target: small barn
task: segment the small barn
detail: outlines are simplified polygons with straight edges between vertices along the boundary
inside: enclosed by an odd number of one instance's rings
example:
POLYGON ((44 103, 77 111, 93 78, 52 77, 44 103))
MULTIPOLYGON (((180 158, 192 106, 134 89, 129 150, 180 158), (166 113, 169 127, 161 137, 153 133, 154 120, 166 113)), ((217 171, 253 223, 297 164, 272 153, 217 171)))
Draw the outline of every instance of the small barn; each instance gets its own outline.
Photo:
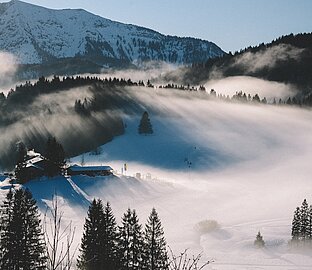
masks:
POLYGON ((29 178, 30 179, 38 178, 39 177, 44 176, 45 162, 46 162, 44 158, 41 154, 37 153, 36 153, 32 150, 27 152, 27 157, 25 163, 25 172, 29 178))
POLYGON ((105 176, 112 175, 113 169, 109 166, 87 166, 71 165, 67 170, 67 174, 72 176, 77 175, 85 175, 93 177, 96 176, 105 176))

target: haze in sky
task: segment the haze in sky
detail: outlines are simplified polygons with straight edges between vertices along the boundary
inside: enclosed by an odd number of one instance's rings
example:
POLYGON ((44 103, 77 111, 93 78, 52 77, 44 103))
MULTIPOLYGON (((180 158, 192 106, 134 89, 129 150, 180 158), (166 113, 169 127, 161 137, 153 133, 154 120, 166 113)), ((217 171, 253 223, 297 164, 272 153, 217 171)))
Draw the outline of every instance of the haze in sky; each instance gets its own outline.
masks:
POLYGON ((219 46, 226 51, 235 51, 252 45, 256 45, 263 42, 269 42, 278 37, 284 35, 291 33, 312 32, 312 1, 308 0, 300 0, 296 1, 290 0, 182 0, 97 0, 84 1, 86 0, 27 0, 23 2, 31 3, 50 8, 60 9, 67 8, 82 8, 103 17, 122 22, 144 26, 168 35, 187 36, 195 37, 215 42, 219 46))

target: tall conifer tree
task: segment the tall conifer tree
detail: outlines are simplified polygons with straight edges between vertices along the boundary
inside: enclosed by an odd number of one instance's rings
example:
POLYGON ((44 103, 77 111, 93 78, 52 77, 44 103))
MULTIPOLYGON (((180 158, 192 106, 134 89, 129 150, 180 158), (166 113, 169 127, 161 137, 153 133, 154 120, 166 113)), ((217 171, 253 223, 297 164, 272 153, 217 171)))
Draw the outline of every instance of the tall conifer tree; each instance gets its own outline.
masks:
POLYGON ((291 233, 292 237, 292 241, 294 241, 295 242, 300 240, 301 231, 300 219, 301 221, 300 213, 300 209, 301 208, 297 207, 294 213, 294 215, 292 223, 292 231, 291 233))
POLYGON ((308 211, 308 221, 307 236, 308 240, 311 241, 312 239, 312 205, 310 205, 308 211))
POLYGON ((139 134, 145 134, 143 135, 152 134, 153 132, 153 130, 152 125, 150 121, 149 116, 147 112, 148 111, 145 111, 142 116, 138 129, 139 134))
POLYGON ((103 218, 103 222, 101 230, 102 231, 101 240, 100 238, 101 243, 103 263, 103 269, 110 270, 118 269, 117 268, 118 263, 117 252, 117 225, 109 202, 108 201, 104 208, 103 218))
POLYGON ((307 202, 305 198, 300 208, 300 238, 301 240, 305 240, 309 238, 308 236, 309 224, 309 207, 307 202))
POLYGON ((17 159, 14 174, 15 172, 15 176, 18 183, 26 183, 29 179, 29 175, 27 174, 26 167, 27 149, 25 145, 21 142, 20 141, 17 145, 17 159))
POLYGON ((168 269, 168 256, 166 248, 166 242, 161 222, 155 209, 153 208, 145 226, 144 239, 144 268, 150 270, 163 270, 168 269))
POLYGON ((50 137, 48 140, 46 145, 45 156, 50 162, 50 163, 46 169, 47 171, 48 176, 54 176, 60 173, 61 172, 61 168, 65 165, 65 153, 63 148, 61 144, 57 141, 55 137, 50 137))
POLYGON ((103 216, 104 211, 103 208, 102 201, 94 199, 91 204, 88 211, 86 220, 85 220, 83 236, 82 238, 80 252, 81 253, 78 259, 78 265, 77 265, 79 269, 90 270, 98 270, 103 269, 102 260, 102 254, 103 248, 100 240, 102 236, 103 216))
POLYGON ((1 252, 0 265, 1 270, 19 269, 36 270, 45 269, 46 265, 45 246, 40 222, 40 215, 35 201, 32 197, 32 195, 28 190, 18 189, 19 190, 9 192, 6 199, 1 208, 1 229, 0 248, 1 252))
POLYGON ((13 193, 12 189, 10 189, 7 195, 5 200, 3 202, 0 209, 0 268, 1 270, 6 269, 10 269, 8 268, 13 267, 13 252, 14 248, 13 239, 14 235, 12 230, 13 202, 13 193))
POLYGON ((143 246, 142 229, 137 216, 135 210, 131 211, 129 208, 122 218, 122 224, 119 228, 119 235, 118 246, 120 265, 119 269, 124 270, 140 270, 143 268, 142 257, 143 246))

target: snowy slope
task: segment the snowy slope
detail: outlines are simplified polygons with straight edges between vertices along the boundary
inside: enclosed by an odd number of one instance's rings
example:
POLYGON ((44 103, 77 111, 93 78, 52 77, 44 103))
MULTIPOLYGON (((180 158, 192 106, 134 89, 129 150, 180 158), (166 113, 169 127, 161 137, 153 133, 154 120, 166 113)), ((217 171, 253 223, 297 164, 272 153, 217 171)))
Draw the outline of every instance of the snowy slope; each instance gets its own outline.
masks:
MULTIPOLYGON (((276 107, 229 104, 192 99, 186 101, 167 97, 163 100, 154 98, 154 102, 166 112, 166 117, 151 117, 155 135, 149 136, 141 136, 137 134, 139 117, 132 117, 126 120, 127 126, 126 134, 101 147, 102 153, 99 157, 84 153, 84 161, 90 164, 111 164, 120 174, 123 163, 127 163, 128 167, 126 174, 131 176, 139 171, 145 178, 150 172, 152 180, 135 181, 128 177, 119 183, 94 184, 83 188, 87 193, 111 202, 118 218, 128 206, 136 208, 143 223, 153 205, 158 210, 164 225, 169 245, 177 252, 189 247, 192 253, 203 252, 205 259, 211 259, 215 261, 208 269, 311 269, 312 263, 310 251, 291 249, 289 244, 292 216, 295 208, 306 197, 311 204, 312 185, 310 180, 311 140, 312 124, 310 123, 311 111, 276 107), (214 229, 205 228, 204 232, 198 230, 198 223, 205 220, 215 220, 220 224, 220 228, 214 229), (255 249, 253 242, 259 229, 264 237, 266 244, 264 249, 255 249), (190 168, 185 162, 185 157, 193 163, 190 168), (174 109, 168 109, 167 104, 175 104, 174 109)), ((81 156, 71 160, 77 163, 81 162, 81 156)))
MULTIPOLYGON (((190 253, 204 252, 204 259, 212 259, 216 261, 206 269, 312 269, 311 251, 291 249, 288 243, 293 212, 305 197, 311 203, 312 188, 310 174, 312 155, 311 120, 312 112, 308 110, 280 106, 235 104, 212 101, 184 94, 167 95, 165 92, 156 96, 151 94, 151 102, 165 113, 158 115, 150 114, 154 132, 153 136, 141 136, 136 133, 140 116, 125 116, 127 127, 125 134, 102 146, 102 153, 96 156, 85 153, 83 157, 85 164, 97 164, 110 165, 119 173, 114 177, 100 177, 92 178, 83 176, 70 178, 42 179, 27 184, 42 208, 48 203, 54 190, 61 197, 66 221, 72 220, 77 227, 76 243, 80 240, 85 215, 89 200, 95 197, 110 201, 118 222, 128 207, 135 208, 138 212, 141 223, 144 223, 152 207, 156 207, 163 223, 168 243, 176 253, 186 248, 190 248, 190 253), (257 249, 252 244, 259 229, 267 245, 264 249, 257 249), (198 223, 207 220, 216 220, 220 228, 203 228, 198 231, 198 223), (120 175, 123 163, 128 163, 128 170, 120 175), (140 172, 144 179, 134 179, 133 174, 140 172), (192 163, 191 167, 185 162, 185 158, 192 163), (146 177, 151 173, 151 178, 146 177)), ((2 197, 10 185, 5 181, 0 183, 0 192, 2 197)), ((72 163, 81 163, 82 155, 71 160, 72 163)), ((148 98, 141 93, 142 98, 148 103, 148 98)))
POLYGON ((113 59, 125 62, 137 62, 147 60, 159 60, 178 64, 204 61, 209 58, 222 55, 223 51, 212 42, 191 38, 181 38, 163 35, 152 30, 141 27, 119 23, 94 15, 84 10, 53 10, 33 5, 16 0, 0 4, 0 30, 1 34, 0 49, 15 54, 23 64, 41 63, 58 58, 65 58, 79 56, 85 56, 90 59, 101 58, 105 60, 113 59))

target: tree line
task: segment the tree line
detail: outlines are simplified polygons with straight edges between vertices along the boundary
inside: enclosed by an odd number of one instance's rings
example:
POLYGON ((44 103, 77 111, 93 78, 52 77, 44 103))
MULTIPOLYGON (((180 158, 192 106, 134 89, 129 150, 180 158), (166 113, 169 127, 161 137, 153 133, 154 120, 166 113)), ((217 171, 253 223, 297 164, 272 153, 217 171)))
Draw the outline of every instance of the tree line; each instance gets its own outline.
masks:
POLYGON ((128 209, 122 218, 121 226, 117 226, 116 221, 109 202, 104 207, 101 200, 93 200, 88 212, 84 227, 84 231, 81 244, 80 253, 78 260, 78 269, 161 269, 168 269, 169 263, 165 238, 161 222, 155 209, 153 208, 144 228, 139 224, 139 220, 135 210, 128 209))
POLYGON ((138 83, 134 82, 130 79, 126 80, 122 78, 110 77, 102 79, 96 76, 71 76, 63 77, 55 76, 50 80, 42 76, 36 82, 32 83, 28 81, 24 84, 17 85, 14 89, 10 89, 6 98, 3 93, 0 95, 0 99, 1 103, 14 104, 24 103, 28 103, 32 101, 35 97, 41 94, 46 94, 73 88, 76 87, 86 86, 90 85, 97 84, 104 86, 131 86, 138 85, 138 83))
MULTIPOLYGON (((42 76, 35 82, 26 81, 26 83, 18 85, 9 91, 7 96, 0 92, 0 106, 1 110, 0 119, 0 125, 5 126, 16 121, 13 114, 9 113, 19 108, 21 109, 32 103, 38 95, 52 93, 69 89, 76 87, 88 86, 92 86, 92 90, 94 97, 90 100, 85 99, 81 100, 79 99, 74 102, 74 110, 81 115, 90 116, 91 111, 95 111, 117 107, 126 104, 131 107, 136 107, 132 100, 127 99, 125 95, 119 91, 124 87, 129 86, 139 86, 151 88, 155 87, 149 79, 145 84, 141 79, 137 82, 127 79, 112 77, 102 79, 95 76, 72 76, 64 77, 54 76, 51 80, 42 76), (111 95, 107 92, 113 92, 116 96, 111 95)), ((273 104, 284 104, 293 105, 312 106, 312 95, 308 94, 300 98, 298 97, 289 98, 285 100, 279 100, 273 101, 273 104)), ((197 87, 189 85, 180 85, 169 83, 166 85, 161 85, 157 88, 166 89, 175 89, 189 91, 199 91, 203 92, 207 89, 202 85, 197 87)), ((251 98, 240 90, 236 94, 231 97, 222 95, 218 95, 219 98, 224 100, 257 101, 258 94, 251 98)), ((265 96, 260 102, 266 103, 265 96)))
MULTIPOLYGON (((291 239, 289 244, 296 247, 301 247, 312 246, 312 205, 309 205, 305 198, 300 206, 296 207, 292 221, 291 230, 291 239)), ((256 247, 264 247, 265 243, 262 236, 260 232, 257 233, 256 239, 254 243, 256 247)))
MULTIPOLYGON (((237 91, 234 95, 230 96, 230 95, 219 94, 212 88, 209 93, 210 96, 225 101, 243 102, 243 103, 247 102, 267 104, 276 105, 291 105, 303 107, 312 107, 312 94, 310 93, 303 95, 299 96, 289 97, 285 99, 279 98, 280 99, 274 98, 270 103, 266 97, 261 98, 258 93, 254 94, 253 96, 242 91, 237 91)), ((159 88, 162 89, 171 89, 187 91, 193 91, 206 92, 206 88, 202 85, 199 85, 199 87, 192 86, 189 84, 185 85, 181 84, 179 85, 171 83, 165 85, 160 85, 159 88)), ((150 82, 150 85, 154 86, 150 82)))
POLYGON ((297 86, 302 94, 311 93, 312 85, 311 73, 312 71, 312 32, 309 33, 289 34, 276 39, 271 42, 266 44, 262 43, 257 46, 253 47, 250 46, 235 53, 230 52, 220 57, 212 58, 203 63, 194 63, 191 68, 187 69, 183 76, 183 81, 195 84, 209 79, 209 75, 215 70, 221 71, 224 77, 246 75, 265 79, 270 81, 274 81, 293 84, 297 86), (270 52, 274 47, 276 51, 283 48, 290 52, 293 50, 300 54, 300 57, 292 59, 290 57, 286 57, 286 59, 279 59, 274 66, 269 68, 265 66, 256 70, 250 70, 244 65, 237 64, 237 61, 246 55, 256 54, 260 55, 267 52, 270 52))
MULTIPOLYGON (((188 257, 186 251, 177 256, 171 252, 171 256, 168 255, 167 246, 162 224, 157 212, 153 207, 144 227, 140 224, 135 210, 128 209, 123 215, 121 225, 118 226, 109 202, 104 205, 100 199, 94 199, 89 207, 85 221, 83 234, 79 250, 79 255, 77 261, 77 268, 83 270, 179 270, 190 270, 201 269, 211 262, 207 262, 199 266, 201 255, 194 256, 192 260, 188 257)), ((72 268, 74 257, 70 250, 73 242, 73 232, 67 225, 65 230, 61 231, 62 214, 58 208, 57 201, 53 200, 52 205, 50 222, 48 225, 45 218, 43 229, 39 211, 30 191, 22 188, 15 190, 12 186, 0 207, 0 270, 36 270, 40 269, 55 270, 68 270, 72 268), (46 228, 50 228, 48 234, 46 228)))
POLYGON ((11 88, 6 97, 2 91, 0 94, 0 107, 1 111, 0 118, 0 126, 6 126, 19 120, 18 115, 11 113, 19 110, 26 111, 36 98, 44 94, 48 94, 71 89, 77 87, 85 87, 89 86, 102 91, 113 91, 117 88, 122 88, 126 86, 138 86, 140 83, 134 82, 130 79, 126 80, 121 78, 111 77, 102 79, 98 77, 82 76, 77 76, 63 77, 55 76, 51 79, 48 79, 42 76, 34 83, 27 81, 23 84, 17 85, 15 89, 11 88))
POLYGON ((312 205, 308 205, 307 201, 308 200, 304 199, 300 207, 297 207, 294 213, 291 232, 292 238, 291 242, 295 244, 312 244, 312 205))

